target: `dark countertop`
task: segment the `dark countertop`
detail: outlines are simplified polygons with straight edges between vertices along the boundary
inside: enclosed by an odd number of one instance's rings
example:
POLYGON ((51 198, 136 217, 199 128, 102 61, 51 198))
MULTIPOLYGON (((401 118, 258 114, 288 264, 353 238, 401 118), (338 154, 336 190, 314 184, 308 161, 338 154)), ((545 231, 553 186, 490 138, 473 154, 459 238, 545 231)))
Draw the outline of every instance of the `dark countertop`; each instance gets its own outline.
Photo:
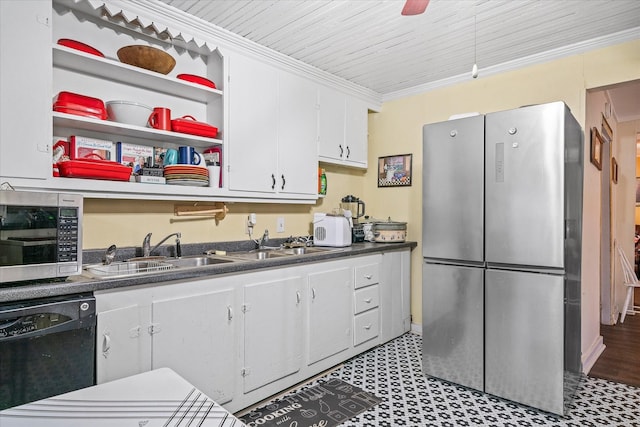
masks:
MULTIPOLYGON (((224 274, 242 273, 255 270, 315 262, 319 262, 354 256, 358 256, 408 248, 412 249, 417 246, 417 242, 389 243, 366 243, 357 243, 345 248, 335 248, 331 251, 279 257, 262 260, 244 260, 219 264, 187 268, 183 267, 156 273, 152 273, 126 277, 106 279, 92 279, 81 276, 77 276, 64 280, 10 283, 0 285, 0 302, 8 302, 44 298, 63 295, 86 293, 102 290, 196 278, 213 277, 224 274)), ((195 246, 185 253, 183 249, 183 256, 202 254, 201 246, 195 246)), ((98 252, 92 251, 97 253, 82 254, 87 263, 95 263, 98 252)), ((216 248, 220 249, 222 245, 216 244, 216 248)))

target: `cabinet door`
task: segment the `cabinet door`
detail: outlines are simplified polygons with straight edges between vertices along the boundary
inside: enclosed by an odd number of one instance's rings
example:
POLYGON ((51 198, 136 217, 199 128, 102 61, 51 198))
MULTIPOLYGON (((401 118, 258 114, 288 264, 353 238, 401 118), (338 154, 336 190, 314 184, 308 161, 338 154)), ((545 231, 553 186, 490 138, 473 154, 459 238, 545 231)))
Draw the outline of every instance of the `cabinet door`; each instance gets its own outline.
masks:
POLYGON ((307 297, 309 302, 308 317, 307 345, 309 365, 350 348, 352 331, 351 331, 353 283, 353 268, 346 267, 328 271, 309 274, 307 297))
POLYGON ((360 166, 367 167, 368 123, 368 110, 366 104, 359 100, 352 98, 347 98, 346 103, 345 136, 345 146, 346 144, 344 161, 356 163, 360 166))
POLYGON ((302 359, 301 338, 302 311, 301 306, 301 293, 303 282, 301 276, 249 284, 244 286, 244 390, 246 393, 299 371, 302 359))
POLYGON ((276 69, 259 61, 235 54, 229 58, 229 126, 228 132, 229 167, 229 190, 265 192, 274 192, 277 184, 277 126, 278 120, 277 102, 278 88, 277 83, 278 75, 276 69))
POLYGON ((317 95, 317 86, 308 80, 281 71, 279 85, 278 150, 278 162, 277 191, 283 193, 291 193, 317 195, 317 169, 318 159, 317 146, 318 124, 317 95))
POLYGON ((52 126, 51 112, 52 76, 52 40, 51 21, 52 15, 51 2, 43 1, 0 1, 0 51, 2 58, 0 62, 0 139, 0 177, 35 178, 43 179, 52 176, 51 156, 52 126))
POLYGON ((397 337, 410 330, 410 323, 411 319, 410 312, 410 251, 387 252, 382 254, 380 283, 381 331, 381 340, 385 342, 397 337))
POLYGON ((321 159, 326 160, 342 160, 345 153, 345 148, 344 144, 345 138, 345 95, 335 90, 324 87, 320 87, 318 96, 319 112, 319 134, 318 153, 321 159))
POLYGON ((234 337, 233 318, 234 289, 225 289, 218 291, 185 297, 154 301, 152 305, 153 330, 152 343, 153 368, 170 367, 214 400, 221 404, 232 400, 234 393, 234 374, 238 373, 234 367, 236 341, 234 337))
POLYGON ((150 319, 150 307, 135 304, 98 313, 97 319, 96 368, 96 379, 98 384, 137 374, 151 370, 151 340, 147 329, 150 319))

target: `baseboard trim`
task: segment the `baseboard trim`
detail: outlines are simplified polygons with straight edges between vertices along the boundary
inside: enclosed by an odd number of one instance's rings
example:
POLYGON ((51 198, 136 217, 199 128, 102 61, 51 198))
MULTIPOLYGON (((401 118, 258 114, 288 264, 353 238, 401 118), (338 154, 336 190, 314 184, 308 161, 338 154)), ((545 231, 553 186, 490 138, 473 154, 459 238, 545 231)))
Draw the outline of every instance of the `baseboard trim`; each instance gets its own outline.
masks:
POLYGON ((411 332, 420 335, 422 335, 422 326, 421 324, 411 323, 411 332))
POLYGON ((583 374, 588 374, 595 363, 600 356, 604 351, 606 347, 603 342, 603 338, 600 334, 594 341, 586 353, 583 353, 582 361, 583 369, 583 374))

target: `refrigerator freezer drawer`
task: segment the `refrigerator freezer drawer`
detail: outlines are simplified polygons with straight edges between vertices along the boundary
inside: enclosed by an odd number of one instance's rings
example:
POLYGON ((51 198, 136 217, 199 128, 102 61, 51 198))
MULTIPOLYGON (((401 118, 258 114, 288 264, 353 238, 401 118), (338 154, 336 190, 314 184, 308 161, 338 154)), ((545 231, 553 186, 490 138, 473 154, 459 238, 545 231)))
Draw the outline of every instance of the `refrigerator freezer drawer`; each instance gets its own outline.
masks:
POLYGON ((484 269, 464 266, 446 265, 423 263, 423 369, 425 374, 479 390, 484 390, 483 375, 484 360, 483 355, 483 327, 484 269))
POLYGON ((485 276, 486 313, 485 346, 486 368, 485 375, 485 392, 557 414, 563 414, 564 368, 564 276, 494 270, 488 269, 485 276))

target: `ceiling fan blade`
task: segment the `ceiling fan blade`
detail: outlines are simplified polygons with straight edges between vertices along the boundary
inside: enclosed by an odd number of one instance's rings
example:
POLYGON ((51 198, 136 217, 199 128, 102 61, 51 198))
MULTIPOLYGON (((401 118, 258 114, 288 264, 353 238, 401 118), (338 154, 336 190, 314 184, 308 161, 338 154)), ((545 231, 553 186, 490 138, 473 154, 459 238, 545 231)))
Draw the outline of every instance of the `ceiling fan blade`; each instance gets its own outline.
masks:
POLYGON ((422 14, 426 9, 429 3, 429 0, 407 0, 402 10, 401 15, 408 16, 422 14))

